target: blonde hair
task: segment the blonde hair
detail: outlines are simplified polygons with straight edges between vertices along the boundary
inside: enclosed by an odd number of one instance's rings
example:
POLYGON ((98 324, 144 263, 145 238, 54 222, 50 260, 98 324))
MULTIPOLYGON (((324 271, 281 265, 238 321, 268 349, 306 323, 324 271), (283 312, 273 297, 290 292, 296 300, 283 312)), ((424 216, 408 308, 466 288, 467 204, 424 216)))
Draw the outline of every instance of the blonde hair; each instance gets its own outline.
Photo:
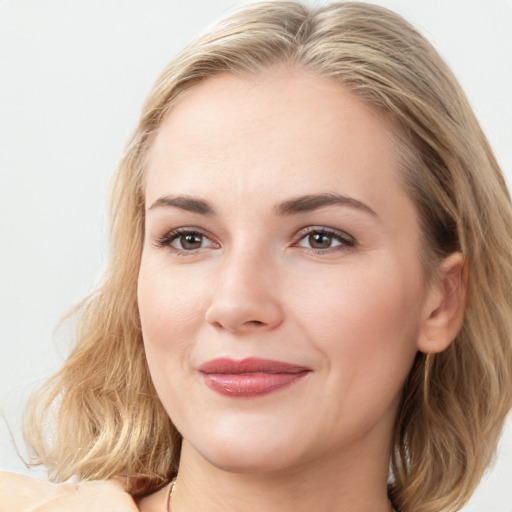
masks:
POLYGON ((456 511, 467 501, 493 457, 505 418, 512 404, 512 208, 499 166, 457 81, 431 45, 401 17, 381 7, 362 3, 337 3, 310 11, 295 2, 278 1, 251 5, 219 23, 175 58, 157 81, 144 106, 138 126, 115 175, 111 198, 111 260, 101 287, 78 307, 78 343, 63 368, 32 398, 26 418, 26 437, 34 450, 34 462, 46 465, 52 478, 62 480, 75 475, 83 479, 98 479, 121 475, 129 476, 134 492, 144 493, 163 485, 177 472, 181 439, 156 395, 146 364, 136 298, 137 277, 144 233, 144 174, 147 152, 163 120, 182 93, 222 71, 248 77, 277 63, 310 71, 338 82, 390 118, 396 127, 404 185, 416 204, 422 224, 424 246, 421 256, 428 276, 440 258, 454 251, 463 252, 469 271, 467 310, 461 331, 447 350, 434 356, 419 354, 406 382, 396 421, 391 456, 390 496, 396 509, 409 512, 456 511))

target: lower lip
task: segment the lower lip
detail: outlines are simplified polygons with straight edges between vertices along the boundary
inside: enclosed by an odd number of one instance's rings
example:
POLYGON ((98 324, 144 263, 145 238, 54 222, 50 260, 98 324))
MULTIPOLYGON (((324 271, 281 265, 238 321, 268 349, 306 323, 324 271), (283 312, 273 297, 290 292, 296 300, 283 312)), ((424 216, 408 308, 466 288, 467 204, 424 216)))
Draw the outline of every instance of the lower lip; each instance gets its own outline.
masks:
POLYGON ((265 395, 288 386, 304 377, 309 372, 306 371, 297 373, 261 373, 231 374, 217 373, 203 374, 204 381, 207 387, 220 394, 231 397, 247 398, 265 395))

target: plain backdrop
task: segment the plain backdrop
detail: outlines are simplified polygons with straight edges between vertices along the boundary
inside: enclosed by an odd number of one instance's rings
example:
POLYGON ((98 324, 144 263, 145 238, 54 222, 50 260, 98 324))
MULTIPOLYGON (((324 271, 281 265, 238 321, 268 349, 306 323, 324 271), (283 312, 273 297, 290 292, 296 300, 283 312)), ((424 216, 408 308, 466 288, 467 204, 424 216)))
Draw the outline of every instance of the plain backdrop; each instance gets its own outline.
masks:
MULTIPOLYGON (((0 468, 44 477, 43 470, 28 472, 15 451, 14 442, 22 454, 21 418, 24 402, 35 386, 61 365, 71 345, 67 329, 54 330, 58 320, 71 306, 93 289, 106 262, 108 247, 104 209, 110 175, 137 120, 141 104, 153 81, 169 59, 214 21, 242 2, 233 0, 0 0, 0 413, 0 468)), ((384 0, 375 2, 400 12, 429 38, 452 67, 466 91, 508 179, 512 181, 512 0, 384 0)), ((509 420, 494 469, 489 472, 464 512, 512 512, 512 425, 509 420)))

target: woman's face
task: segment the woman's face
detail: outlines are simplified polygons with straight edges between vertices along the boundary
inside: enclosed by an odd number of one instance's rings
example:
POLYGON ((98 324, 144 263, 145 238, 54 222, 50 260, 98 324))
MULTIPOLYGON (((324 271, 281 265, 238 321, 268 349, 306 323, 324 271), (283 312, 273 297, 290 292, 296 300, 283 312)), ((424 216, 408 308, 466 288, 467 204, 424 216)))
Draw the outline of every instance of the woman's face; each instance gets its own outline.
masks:
POLYGON ((158 395, 189 450, 202 460, 222 468, 240 471, 278 470, 353 451, 360 456, 387 452, 399 394, 418 348, 426 293, 419 258, 420 231, 416 210, 400 185, 391 129, 387 122, 336 83, 299 71, 275 70, 246 81, 225 73, 191 89, 174 108, 161 127, 150 154, 146 193, 146 233, 138 286, 138 298, 147 360, 158 395))

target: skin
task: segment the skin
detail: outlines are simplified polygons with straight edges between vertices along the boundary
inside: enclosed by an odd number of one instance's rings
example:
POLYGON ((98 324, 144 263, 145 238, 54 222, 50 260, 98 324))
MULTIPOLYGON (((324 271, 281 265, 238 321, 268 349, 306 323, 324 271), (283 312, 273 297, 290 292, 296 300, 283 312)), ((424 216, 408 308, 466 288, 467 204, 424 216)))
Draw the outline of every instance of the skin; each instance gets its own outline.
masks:
MULTIPOLYGON (((172 499, 172 510, 216 511, 389 511, 386 490, 391 432, 401 389, 417 351, 436 352, 447 347, 459 327, 463 298, 463 260, 456 254, 440 263, 438 277, 426 286, 419 256, 421 234, 416 208, 400 184, 393 127, 344 87, 306 72, 279 68, 245 80, 224 73, 193 88, 178 102, 162 125, 151 150, 146 183, 146 234, 139 277, 138 297, 147 361, 160 399, 184 440, 178 480, 172 499), (257 398, 233 398, 220 395, 207 387, 197 367, 217 357, 274 359, 307 367, 310 373, 291 385, 257 398), (301 211, 283 207, 299 196, 335 194, 350 199, 301 211), (188 211, 193 205, 175 197, 203 200, 213 212, 188 211), (180 228, 193 232, 191 244, 173 230, 180 228)), ((140 502, 141 511, 162 510, 166 489, 140 502)))
MULTIPOLYGON (((113 479, 106 481, 97 481, 74 483, 70 482, 57 484, 32 478, 18 474, 0 471, 0 512, 90 512, 136 512, 140 510, 136 505, 131 496, 125 491, 126 479, 113 479)), ((166 508, 160 508, 160 512, 166 508)))

